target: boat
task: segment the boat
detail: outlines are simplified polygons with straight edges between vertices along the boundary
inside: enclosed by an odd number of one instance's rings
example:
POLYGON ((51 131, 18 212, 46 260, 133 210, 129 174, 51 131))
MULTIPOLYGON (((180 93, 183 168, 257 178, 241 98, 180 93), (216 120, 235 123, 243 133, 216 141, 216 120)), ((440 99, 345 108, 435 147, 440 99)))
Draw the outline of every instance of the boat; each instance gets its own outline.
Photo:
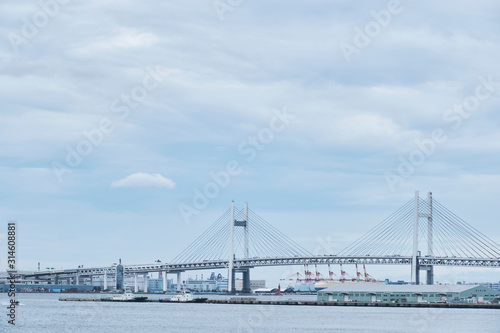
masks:
POLYGON ((203 303, 207 301, 208 299, 209 298, 198 297, 196 298, 194 298, 192 302, 197 303, 203 303))
POLYGON ((142 296, 137 296, 132 293, 128 292, 125 293, 117 296, 113 296, 112 300, 115 301, 137 302, 142 302, 148 299, 148 297, 142 296))
POLYGON ((171 297, 170 301, 173 302, 186 302, 201 303, 207 301, 207 298, 196 298, 187 290, 185 290, 185 291, 171 297))

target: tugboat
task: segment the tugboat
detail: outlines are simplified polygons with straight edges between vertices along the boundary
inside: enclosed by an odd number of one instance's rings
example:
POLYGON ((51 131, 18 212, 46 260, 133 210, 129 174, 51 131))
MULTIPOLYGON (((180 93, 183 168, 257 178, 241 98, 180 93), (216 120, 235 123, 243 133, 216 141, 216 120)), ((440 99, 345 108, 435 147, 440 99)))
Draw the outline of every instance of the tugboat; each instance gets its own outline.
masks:
POLYGON ((189 290, 184 290, 184 292, 182 292, 176 295, 172 296, 173 297, 169 300, 172 302, 186 302, 201 303, 207 301, 207 298, 196 298, 191 294, 189 290))
POLYGON ((115 301, 138 302, 143 302, 148 299, 148 297, 142 296, 137 296, 130 292, 126 292, 122 295, 117 296, 113 296, 112 300, 115 301))

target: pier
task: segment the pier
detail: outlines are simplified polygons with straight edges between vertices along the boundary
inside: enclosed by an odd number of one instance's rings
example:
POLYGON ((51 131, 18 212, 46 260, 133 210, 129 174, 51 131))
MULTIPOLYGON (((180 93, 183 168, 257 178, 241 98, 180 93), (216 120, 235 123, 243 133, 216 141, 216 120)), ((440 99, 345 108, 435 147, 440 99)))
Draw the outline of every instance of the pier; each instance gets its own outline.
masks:
MULTIPOLYGON (((476 309, 480 308, 489 309, 500 309, 500 304, 465 304, 443 303, 404 303, 370 302, 354 302, 322 301, 309 301, 287 300, 257 300, 252 298, 246 299, 242 298, 225 300, 223 299, 209 299, 202 303, 190 302, 173 302, 168 299, 149 299, 139 302, 135 302, 133 303, 155 302, 159 303, 194 304, 192 303, 201 304, 205 303, 216 304, 243 304, 266 305, 284 305, 307 306, 339 306, 362 307, 401 307, 424 308, 469 308, 476 309)), ((111 298, 60 298, 59 301, 78 301, 101 302, 129 302, 131 301, 115 300, 111 298)))

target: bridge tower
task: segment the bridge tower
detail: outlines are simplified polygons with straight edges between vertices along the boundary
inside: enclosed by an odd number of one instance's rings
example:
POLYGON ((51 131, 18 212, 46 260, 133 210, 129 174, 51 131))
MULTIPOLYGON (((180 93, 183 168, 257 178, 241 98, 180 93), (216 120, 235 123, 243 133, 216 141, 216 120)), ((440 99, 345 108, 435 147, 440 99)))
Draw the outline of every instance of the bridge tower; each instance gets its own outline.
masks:
POLYGON ((424 270, 427 271, 426 282, 429 286, 433 284, 434 277, 433 266, 431 265, 419 265, 418 260, 422 252, 423 251, 419 251, 419 235, 420 219, 425 217, 427 228, 427 255, 432 258, 433 254, 433 223, 432 192, 428 192, 427 203, 427 212, 420 212, 420 201, 419 192, 416 190, 415 195, 414 222, 413 227, 413 243, 412 266, 412 283, 416 284, 420 284, 420 270, 424 270))
POLYGON ((116 270, 115 281, 116 282, 115 286, 116 290, 124 290, 124 268, 121 262, 121 259, 119 259, 119 265, 116 266, 116 270))
POLYGON ((235 254, 234 247, 234 238, 235 234, 234 229, 236 227, 244 227, 244 242, 243 247, 244 257, 246 260, 249 256, 249 252, 248 213, 248 204, 249 203, 245 202, 244 209, 244 221, 237 221, 235 218, 235 204, 232 200, 231 210, 230 231, 230 247, 229 256, 228 279, 228 293, 232 293, 235 292, 235 273, 237 272, 242 273, 243 277, 243 285, 242 292, 250 292, 250 267, 240 268, 235 268, 234 265, 235 254))

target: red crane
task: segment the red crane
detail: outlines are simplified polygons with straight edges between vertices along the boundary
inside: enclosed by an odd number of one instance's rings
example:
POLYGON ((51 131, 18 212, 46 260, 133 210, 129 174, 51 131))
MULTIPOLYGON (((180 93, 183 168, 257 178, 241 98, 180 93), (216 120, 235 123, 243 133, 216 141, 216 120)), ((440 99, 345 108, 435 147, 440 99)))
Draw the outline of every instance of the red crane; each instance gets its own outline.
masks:
POLYGON ((334 280, 334 275, 335 275, 333 271, 331 271, 330 263, 329 265, 328 263, 329 278, 329 280, 334 280))
POLYGON ((315 269, 316 275, 315 280, 316 282, 324 280, 324 279, 321 273, 318 271, 317 264, 315 264, 315 269))
POLYGON ((358 264, 355 264, 356 268, 356 273, 357 281, 363 280, 362 274, 359 272, 358 268, 358 264))
POLYGON ((367 282, 373 279, 373 277, 366 272, 366 268, 364 264, 363 265, 365 280, 367 282))
POLYGON ((341 277, 340 281, 343 282, 347 281, 346 280, 346 273, 343 269, 342 264, 340 264, 341 273, 341 277))
MULTIPOLYGON (((301 281, 305 281, 305 279, 303 279, 301 274, 299 273, 301 272, 297 272, 296 275, 296 283, 300 283, 301 281)), ((293 278, 288 279, 291 281, 293 281, 293 278)))
POLYGON ((310 272, 307 264, 304 264, 304 266, 305 278, 306 282, 311 282, 313 280, 311 270, 310 272))

